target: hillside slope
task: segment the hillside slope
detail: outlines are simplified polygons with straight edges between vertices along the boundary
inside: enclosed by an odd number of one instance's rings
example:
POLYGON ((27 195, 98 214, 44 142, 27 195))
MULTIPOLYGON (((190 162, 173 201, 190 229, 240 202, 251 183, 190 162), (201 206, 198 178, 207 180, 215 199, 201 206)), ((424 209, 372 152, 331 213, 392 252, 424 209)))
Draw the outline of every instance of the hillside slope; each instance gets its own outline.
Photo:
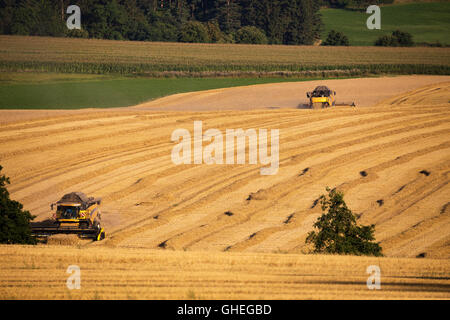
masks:
POLYGON ((327 35, 330 30, 334 30, 342 32, 349 38, 350 45, 361 46, 372 46, 378 37, 399 29, 411 33, 414 41, 419 43, 424 42, 432 43, 439 42, 442 44, 450 45, 450 39, 448 33, 450 26, 450 3, 445 1, 430 3, 402 3, 384 6, 381 7, 381 30, 369 30, 365 24, 370 15, 366 14, 365 10, 360 12, 340 9, 322 9, 321 12, 324 25, 324 29, 322 33, 322 40, 325 40, 327 35))
POLYGON ((328 185, 344 191, 348 206, 360 216, 359 223, 376 223, 376 237, 388 257, 414 257, 425 252, 425 257, 450 258, 449 174, 450 156, 450 113, 449 108, 450 86, 448 82, 424 87, 369 108, 338 107, 320 111, 295 109, 267 110, 188 112, 156 112, 133 109, 99 112, 93 111, 50 118, 5 124, 0 129, 0 162, 12 183, 9 188, 12 198, 20 201, 40 219, 49 217, 49 204, 68 191, 82 191, 90 195, 103 197, 103 217, 108 235, 107 240, 93 245, 132 248, 161 248, 182 250, 268 252, 305 252, 304 240, 321 209, 314 203, 328 185), (229 128, 263 128, 280 130, 280 169, 276 176, 260 176, 259 165, 174 165, 171 160, 171 151, 175 144, 169 140, 174 129, 185 128, 192 132, 194 120, 203 120, 203 129, 216 128, 224 132, 229 128))
POLYGON ((309 108, 309 102, 305 92, 313 91, 316 86, 325 85, 337 92, 337 104, 346 104, 350 105, 354 102, 357 106, 362 107, 372 106, 390 97, 395 96, 407 91, 425 86, 450 80, 450 76, 441 76, 425 75, 417 76, 380 77, 376 78, 360 78, 340 80, 320 80, 299 82, 277 83, 261 85, 245 86, 233 88, 226 88, 178 94, 165 97, 144 103, 134 107, 132 107, 141 110, 170 111, 199 111, 222 110, 248 110, 266 108, 272 109, 283 108, 309 108))

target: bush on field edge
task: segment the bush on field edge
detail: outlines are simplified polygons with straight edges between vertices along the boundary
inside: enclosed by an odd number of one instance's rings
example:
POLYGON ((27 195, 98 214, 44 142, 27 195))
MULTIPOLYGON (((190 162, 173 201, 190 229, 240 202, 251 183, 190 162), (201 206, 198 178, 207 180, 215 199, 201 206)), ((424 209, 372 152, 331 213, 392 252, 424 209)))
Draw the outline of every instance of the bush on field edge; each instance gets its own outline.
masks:
MULTIPOLYGON (((9 244, 36 244, 36 239, 31 234, 30 222, 36 217, 31 215, 29 211, 24 211, 21 203, 10 199, 9 193, 6 187, 10 182, 9 178, 0 174, 0 243, 9 244)), ((4 167, 0 166, 0 173, 3 168, 4 167)))

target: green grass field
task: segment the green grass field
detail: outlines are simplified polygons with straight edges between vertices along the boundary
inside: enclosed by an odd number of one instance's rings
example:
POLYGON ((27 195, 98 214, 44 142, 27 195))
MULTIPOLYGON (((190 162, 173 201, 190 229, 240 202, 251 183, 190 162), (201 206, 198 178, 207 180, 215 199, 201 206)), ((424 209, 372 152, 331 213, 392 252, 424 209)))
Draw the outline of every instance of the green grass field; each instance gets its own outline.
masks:
POLYGON ((2 74, 0 78, 0 109, 67 109, 121 107, 133 105, 171 94, 221 88, 265 83, 289 81, 302 81, 302 79, 278 78, 178 78, 114 78, 106 76, 32 73, 2 74))
POLYGON ((416 43, 427 42, 434 42, 438 41, 442 44, 450 45, 450 2, 438 2, 434 3, 411 3, 385 6, 381 7, 381 30, 369 30, 366 25, 369 14, 362 12, 338 9, 321 9, 324 30, 322 34, 322 40, 326 39, 326 36, 330 30, 334 30, 342 32, 349 38, 350 45, 363 46, 372 46, 378 37, 385 34, 389 34, 393 31, 398 29, 409 32, 413 35, 413 39, 416 43))

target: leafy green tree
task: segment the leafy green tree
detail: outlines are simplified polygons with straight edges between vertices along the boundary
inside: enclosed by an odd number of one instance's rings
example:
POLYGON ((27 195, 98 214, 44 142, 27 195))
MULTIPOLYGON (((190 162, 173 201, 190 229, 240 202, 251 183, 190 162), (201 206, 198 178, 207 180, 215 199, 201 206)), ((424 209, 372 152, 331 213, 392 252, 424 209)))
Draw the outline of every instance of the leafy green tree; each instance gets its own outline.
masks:
POLYGON ((335 30, 331 30, 328 35, 327 38, 322 45, 327 46, 349 46, 349 41, 347 37, 341 32, 336 32, 335 30))
POLYGON ((178 41, 179 27, 177 22, 175 18, 171 15, 169 11, 165 10, 157 10, 149 13, 149 35, 147 40, 154 41, 161 41, 174 42, 178 41))
MULTIPOLYGON (((286 25, 290 22, 287 18, 287 14, 285 15, 281 13, 281 7, 278 2, 275 2, 267 0, 261 0, 256 6, 257 11, 256 12, 257 17, 255 26, 259 28, 264 31, 269 40, 270 44, 279 44, 283 43, 283 36, 286 25)), ((291 7, 287 5, 286 10, 290 9, 291 7)))
MULTIPOLYGON (((180 29, 185 32, 187 22, 200 22, 206 25, 211 42, 233 42, 235 34, 241 27, 252 26, 261 29, 272 44, 312 44, 319 38, 321 25, 319 10, 320 2, 313 0, 77 0, 76 4, 81 8, 81 24, 83 32, 69 32, 66 27, 67 14, 66 9, 72 3, 68 0, 0 0, 0 34, 11 34, 51 36, 86 37, 105 39, 124 39, 142 41, 178 41, 180 29)), ((205 38, 201 37, 195 41, 203 42, 205 38)))
POLYGON ((412 35, 410 33, 401 31, 399 30, 397 30, 392 33, 392 37, 396 39, 399 45, 400 46, 405 47, 409 47, 414 45, 414 43, 412 39, 412 35))
POLYGON ((0 34, 12 34, 11 27, 13 20, 14 9, 12 5, 13 1, 14 0, 0 0, 0 34))
POLYGON ((50 36, 64 36, 65 32, 65 26, 59 11, 55 8, 59 7, 56 2, 58 0, 19 0, 15 1, 11 0, 0 0, 0 33, 7 34, 50 36))
POLYGON ((382 249, 378 243, 374 243, 374 239, 375 225, 365 226, 358 226, 356 222, 356 217, 347 206, 344 200, 344 196, 341 192, 327 188, 328 195, 323 195, 319 198, 323 214, 315 222, 314 226, 318 231, 312 231, 307 235, 306 243, 312 243, 315 247, 314 252, 319 253, 342 254, 365 255, 382 256, 382 249))
POLYGON ((185 22, 189 17, 189 11, 188 4, 186 0, 173 0, 169 1, 169 5, 171 5, 170 10, 171 15, 176 19, 177 23, 177 24, 181 24, 185 22))
POLYGON ((237 31, 241 26, 241 7, 238 0, 216 0, 216 18, 223 32, 228 33, 228 34, 237 31))
POLYGON ((37 22, 36 13, 37 15, 37 10, 35 6, 35 3, 27 1, 19 1, 18 3, 12 6, 12 19, 11 24, 9 28, 12 34, 23 35, 32 35, 33 31, 36 27, 37 22))
POLYGON ((342 8, 347 6, 352 0, 326 0, 322 2, 326 3, 324 4, 328 3, 329 6, 334 7, 342 8))
POLYGON ((394 3, 394 0, 322 0, 322 5, 339 8, 354 8, 361 9, 361 10, 366 8, 370 5, 386 4, 390 4, 394 3))
POLYGON ((264 31, 268 39, 270 44, 290 44, 294 45, 301 44, 313 44, 316 40, 320 38, 320 31, 322 27, 320 13, 319 15, 320 3, 312 0, 279 0, 275 1, 269 0, 262 0, 258 1, 250 0, 242 0, 242 24, 245 26, 255 26, 264 31))
MULTIPOLYGON (((28 211, 23 211, 23 205, 16 201, 10 199, 6 186, 10 181, 8 177, 0 174, 0 243, 13 244, 13 243, 22 244, 36 244, 36 239, 31 234, 30 222, 36 217, 31 215, 28 211)), ((3 167, 0 166, 0 173, 3 167)))
POLYGON ((235 37, 236 41, 236 43, 247 44, 267 44, 268 40, 264 32, 256 27, 251 26, 247 26, 238 30, 235 37))
POLYGON ((316 40, 320 39, 320 33, 322 29, 322 25, 321 16, 319 12, 320 6, 317 1, 309 0, 297 0, 300 13, 299 20, 297 27, 299 33, 297 38, 295 44, 301 44, 312 45, 316 40))
POLYGON ((89 36, 88 32, 86 30, 82 29, 74 29, 70 30, 67 30, 66 35, 67 37, 72 38, 88 38, 89 36))
POLYGON ((64 36, 67 29, 65 20, 63 20, 59 12, 55 9, 55 5, 58 9, 58 7, 55 0, 48 1, 44 0, 37 1, 37 6, 35 10, 35 16, 36 22, 35 27, 32 31, 31 35, 46 36, 52 36, 56 37, 60 36, 64 36))
POLYGON ((184 24, 180 30, 179 39, 180 42, 197 43, 205 43, 210 42, 210 40, 207 29, 202 23, 195 21, 189 21, 184 24))
POLYGON ((123 39, 126 34, 127 13, 117 0, 98 0, 93 2, 92 7, 88 7, 88 11, 84 14, 82 10, 82 26, 86 25, 86 29, 91 37, 95 38, 106 39, 119 40, 123 39))
POLYGON ((414 45, 414 44, 411 33, 400 31, 401 30, 396 30, 390 35, 385 35, 381 36, 376 40, 375 45, 378 46, 391 46, 395 47, 399 46, 404 47, 409 47, 414 45))
POLYGON ((223 34, 216 20, 212 20, 205 23, 205 26, 207 30, 210 41, 214 43, 222 43, 226 42, 223 34))
POLYGON ((149 25, 147 20, 143 12, 138 6, 136 0, 129 0, 121 2, 121 10, 126 10, 126 16, 124 19, 124 23, 122 33, 125 38, 131 40, 139 41, 143 41, 148 40, 149 36, 149 25))
POLYGON ((260 0, 242 0, 240 1, 242 9, 241 24, 243 26, 256 26, 261 24, 259 20, 261 18, 258 14, 259 10, 258 6, 260 5, 260 0))
POLYGON ((373 4, 378 4, 379 1, 375 0, 375 3, 374 2, 373 0, 352 0, 348 1, 347 7, 349 7, 361 9, 366 8, 370 5, 373 4))
POLYGON ((396 39, 389 35, 381 35, 375 42, 375 46, 398 46, 398 41, 397 43, 396 39))

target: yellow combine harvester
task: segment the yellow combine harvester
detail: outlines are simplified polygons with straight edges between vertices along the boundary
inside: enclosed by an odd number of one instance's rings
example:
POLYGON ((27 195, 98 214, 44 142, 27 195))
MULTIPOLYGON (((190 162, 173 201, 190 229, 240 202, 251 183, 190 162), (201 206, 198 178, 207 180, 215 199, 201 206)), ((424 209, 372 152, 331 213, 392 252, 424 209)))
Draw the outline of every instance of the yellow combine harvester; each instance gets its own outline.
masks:
POLYGON ((99 241, 105 238, 105 232, 100 223, 101 219, 101 215, 99 206, 101 202, 100 198, 87 197, 84 193, 78 192, 73 192, 63 196, 58 202, 51 204, 51 211, 56 205, 56 212, 51 220, 31 224, 32 234, 36 237, 45 239, 52 235, 59 234, 76 234, 81 238, 88 238, 99 241))
POLYGON ((307 92, 307 96, 310 100, 310 107, 313 109, 317 109, 326 108, 331 106, 335 106, 336 102, 336 92, 329 89, 328 87, 324 86, 318 86, 311 92, 307 92))

